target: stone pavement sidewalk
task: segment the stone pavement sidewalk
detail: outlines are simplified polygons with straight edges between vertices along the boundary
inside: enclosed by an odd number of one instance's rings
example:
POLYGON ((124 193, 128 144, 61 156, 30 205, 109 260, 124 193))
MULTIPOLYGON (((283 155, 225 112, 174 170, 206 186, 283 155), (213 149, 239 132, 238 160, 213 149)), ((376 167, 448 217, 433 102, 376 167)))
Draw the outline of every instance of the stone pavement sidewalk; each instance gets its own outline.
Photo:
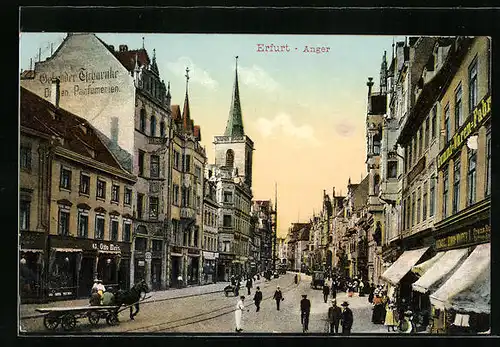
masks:
MULTIPOLYGON (((219 283, 197 286, 190 286, 180 289, 174 288, 161 291, 153 291, 146 294, 149 298, 144 301, 144 303, 168 300, 186 297, 222 292, 224 288, 228 285, 228 282, 217 282, 219 283)), ((57 301, 41 304, 24 304, 20 305, 19 315, 20 319, 24 319, 40 317, 44 315, 44 313, 37 312, 35 308, 62 307, 72 307, 85 306, 89 305, 89 299, 87 298, 81 299, 57 301)), ((262 279, 255 282, 260 283, 262 279)))

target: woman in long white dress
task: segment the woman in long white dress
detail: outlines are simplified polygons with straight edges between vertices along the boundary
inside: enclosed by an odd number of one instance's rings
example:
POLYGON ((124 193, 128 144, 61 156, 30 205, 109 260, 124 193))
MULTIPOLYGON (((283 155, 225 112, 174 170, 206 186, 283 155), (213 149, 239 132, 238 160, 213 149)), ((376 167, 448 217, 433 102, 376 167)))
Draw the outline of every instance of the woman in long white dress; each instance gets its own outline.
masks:
POLYGON ((244 296, 240 296, 240 300, 237 303, 235 313, 235 317, 236 327, 235 331, 237 332, 241 332, 243 330, 241 327, 242 319, 242 315, 244 308, 244 301, 245 297, 244 296))

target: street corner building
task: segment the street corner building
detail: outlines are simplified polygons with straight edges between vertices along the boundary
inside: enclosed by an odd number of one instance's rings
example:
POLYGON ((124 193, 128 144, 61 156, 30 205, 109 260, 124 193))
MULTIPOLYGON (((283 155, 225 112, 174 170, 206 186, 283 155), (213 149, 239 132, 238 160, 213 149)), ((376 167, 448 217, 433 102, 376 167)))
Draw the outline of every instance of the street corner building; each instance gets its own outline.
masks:
POLYGON ((58 182, 46 187, 38 161, 30 157, 40 155, 34 147, 21 146, 21 221, 32 221, 27 225, 21 224, 23 248, 35 251, 26 253, 23 263, 38 267, 38 271, 49 271, 49 257, 42 263, 43 256, 35 259, 32 254, 46 254, 53 247, 67 255, 61 258, 73 268, 68 280, 60 276, 53 280, 62 288, 57 295, 84 296, 94 276, 103 276, 104 285, 116 284, 125 289, 144 278, 152 289, 164 289, 177 284, 177 278, 181 274, 183 284, 200 284, 202 272, 202 244, 203 174, 206 162, 205 149, 200 145, 201 129, 190 116, 187 76, 184 106, 181 114, 180 106, 171 104, 170 84, 161 79, 154 48, 151 58, 145 47, 129 50, 128 45, 121 45, 116 49, 91 33, 69 33, 52 55, 45 60, 36 62, 34 68, 21 73, 20 82, 25 98, 20 101, 28 107, 38 97, 55 105, 54 111, 47 105, 47 112, 56 114, 54 119, 40 129, 49 133, 49 137, 63 138, 53 127, 61 127, 67 113, 83 118, 82 125, 74 124, 72 128, 87 131, 96 139, 87 144, 80 133, 72 141, 81 140, 81 148, 93 159, 105 152, 114 160, 115 172, 103 174, 86 168, 77 169, 65 164, 52 178, 58 182), (121 277, 105 278, 109 266, 119 266, 121 277), (86 256, 89 247, 99 253, 114 255, 108 258, 86 256), (36 169, 31 170, 32 177, 26 176, 23 166, 32 164, 36 169), (51 241, 51 234, 69 237, 64 241, 51 241), (118 263, 114 260, 118 252, 122 254, 118 263), (95 144, 99 140, 102 146, 97 148, 95 144), (28 239, 33 245, 23 244, 28 239), (94 207, 93 200, 100 203, 94 207), (57 207, 51 206, 59 200, 57 207))
MULTIPOLYGON (((59 107, 56 97, 53 104, 22 87, 20 93, 21 104, 20 115, 21 132, 20 157, 20 257, 19 284, 21 299, 25 302, 32 300, 88 297, 95 278, 102 279, 107 286, 126 287, 129 283, 131 251, 132 217, 131 194, 136 178, 124 169, 108 149, 98 135, 96 129, 87 121, 59 107)), ((53 83, 53 95, 57 95, 58 83, 53 83)))

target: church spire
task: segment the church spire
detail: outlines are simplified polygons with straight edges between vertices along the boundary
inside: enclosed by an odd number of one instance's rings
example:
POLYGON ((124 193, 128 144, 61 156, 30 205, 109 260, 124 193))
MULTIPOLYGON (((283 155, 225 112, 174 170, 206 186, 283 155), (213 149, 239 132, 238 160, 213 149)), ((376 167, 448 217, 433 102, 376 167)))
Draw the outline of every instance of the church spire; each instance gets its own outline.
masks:
POLYGON ((239 91, 238 79, 237 62, 238 56, 236 56, 235 82, 234 85, 233 92, 228 121, 226 127, 225 136, 238 137, 244 136, 244 131, 242 118, 242 114, 240 102, 239 91))
POLYGON ((190 68, 186 67, 186 76, 185 74, 186 80, 186 90, 185 99, 182 117, 183 121, 183 130, 189 133, 191 130, 190 110, 189 108, 188 89, 189 73, 189 69, 190 68))

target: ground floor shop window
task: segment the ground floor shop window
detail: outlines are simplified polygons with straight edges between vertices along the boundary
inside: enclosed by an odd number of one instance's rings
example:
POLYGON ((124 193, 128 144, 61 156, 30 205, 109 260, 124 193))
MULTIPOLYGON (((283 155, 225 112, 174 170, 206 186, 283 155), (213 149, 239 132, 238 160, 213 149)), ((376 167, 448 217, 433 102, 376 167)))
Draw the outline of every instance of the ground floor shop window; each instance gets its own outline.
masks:
POLYGON ((143 279, 145 279, 145 267, 146 265, 144 260, 135 260, 134 269, 134 282, 136 283, 142 280, 143 279))
POLYGON ((183 276, 182 275, 181 264, 182 264, 181 257, 177 256, 172 256, 171 259, 171 278, 170 276, 171 282, 171 286, 173 287, 177 287, 181 285, 181 284, 178 279, 179 275, 183 276))
POLYGON ((78 296, 84 298, 90 295, 93 284, 95 274, 94 273, 96 257, 95 254, 83 256, 81 263, 79 274, 78 283, 78 296))
POLYGON ((42 287, 41 289, 42 282, 43 260, 43 254, 41 253, 25 252, 27 253, 21 253, 19 275, 19 288, 21 299, 34 298, 39 298, 42 294, 42 287))
POLYGON ((76 288, 77 272, 76 274, 77 257, 77 253, 73 252, 55 252, 55 255, 51 256, 51 261, 49 269, 49 288, 55 289, 64 288, 76 288))

